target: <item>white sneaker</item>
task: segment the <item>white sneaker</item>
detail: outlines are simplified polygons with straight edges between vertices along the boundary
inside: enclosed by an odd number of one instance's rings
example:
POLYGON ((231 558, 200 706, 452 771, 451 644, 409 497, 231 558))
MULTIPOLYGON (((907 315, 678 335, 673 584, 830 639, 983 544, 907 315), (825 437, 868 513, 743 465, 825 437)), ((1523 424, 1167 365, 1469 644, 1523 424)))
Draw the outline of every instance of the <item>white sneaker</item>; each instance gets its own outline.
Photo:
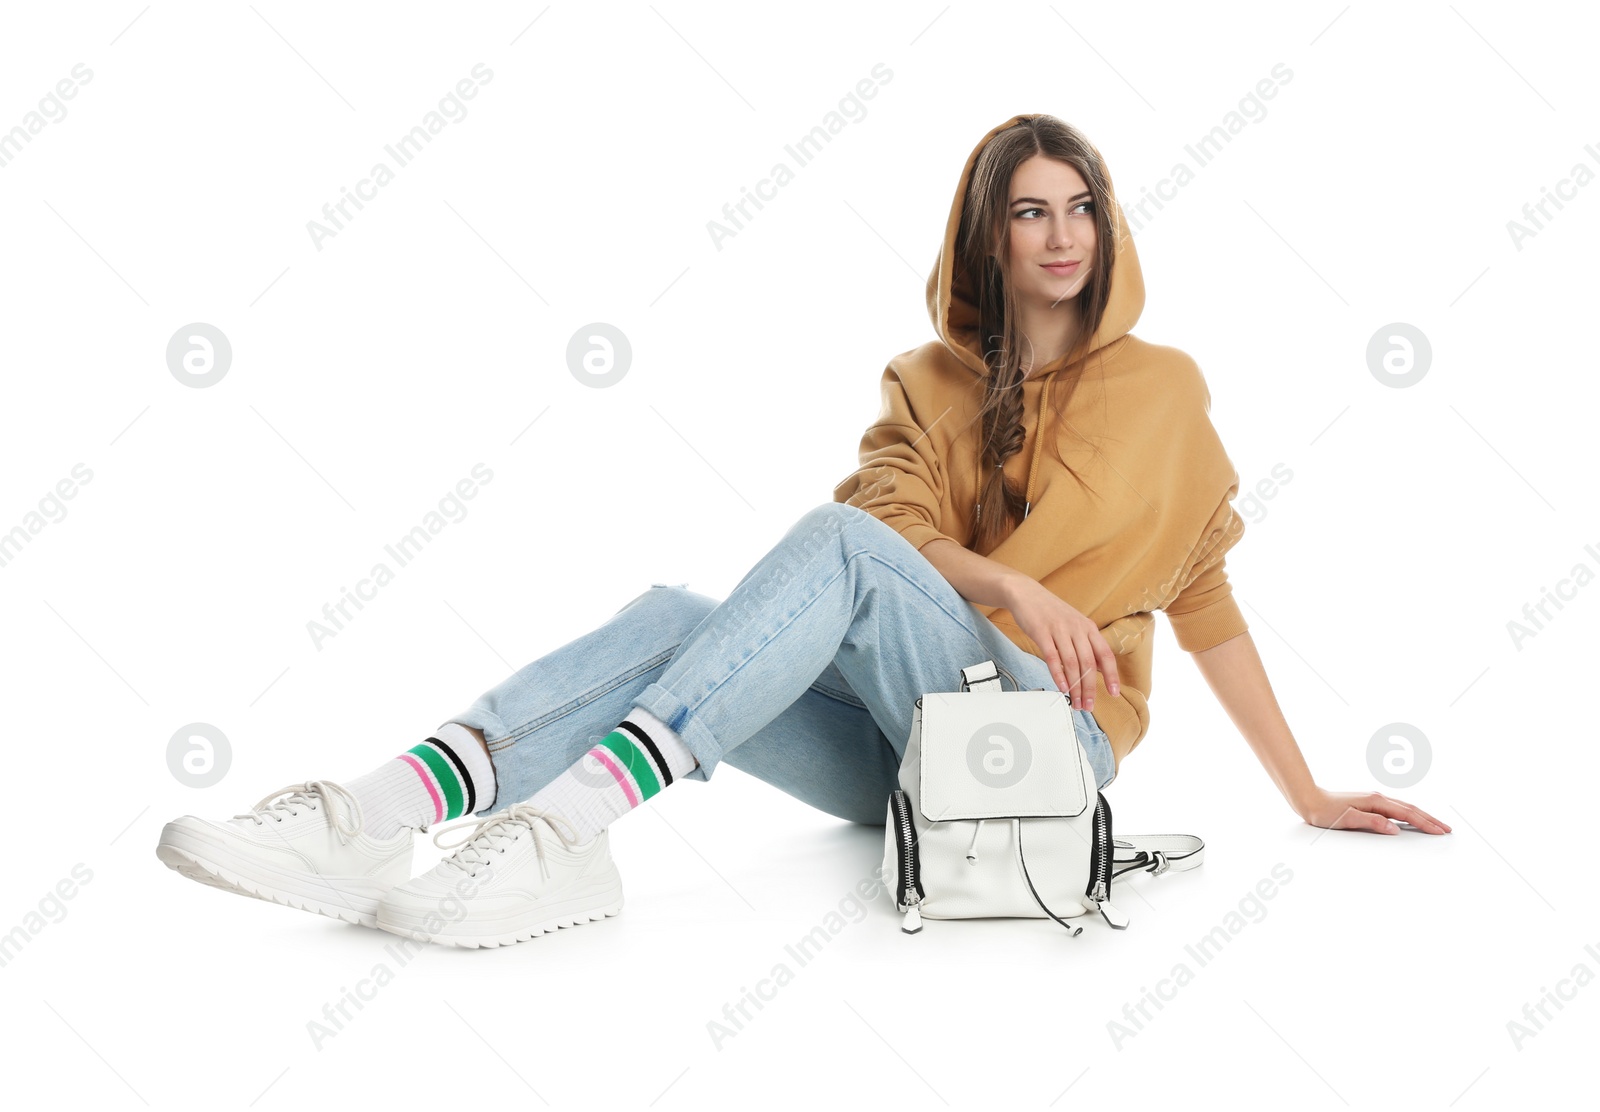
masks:
POLYGON ((288 786, 265 797, 249 812, 221 822, 186 815, 165 825, 156 850, 158 859, 180 874, 208 885, 372 928, 381 896, 410 877, 413 831, 405 826, 390 840, 378 840, 364 833, 359 803, 348 789, 325 779, 288 786), (336 798, 354 818, 347 822, 336 810, 336 798))
POLYGON ((378 928, 418 940, 472 948, 501 946, 529 940, 534 936, 619 914, 623 905, 620 876, 610 855, 608 829, 580 844, 570 824, 558 814, 523 802, 478 821, 462 842, 446 844, 433 836, 439 848, 459 847, 428 872, 391 890, 380 903, 376 919, 378 928))

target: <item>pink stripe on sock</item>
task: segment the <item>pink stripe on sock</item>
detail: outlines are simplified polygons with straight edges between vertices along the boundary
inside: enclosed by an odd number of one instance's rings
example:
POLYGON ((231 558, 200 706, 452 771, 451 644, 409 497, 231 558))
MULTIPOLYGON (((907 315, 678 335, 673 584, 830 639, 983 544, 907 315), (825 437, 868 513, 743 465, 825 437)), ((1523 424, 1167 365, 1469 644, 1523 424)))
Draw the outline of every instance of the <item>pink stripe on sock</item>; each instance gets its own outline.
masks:
POLYGON ((417 773, 421 779, 434 805, 436 822, 442 822, 444 818, 444 809, 442 801, 427 771, 418 759, 409 754, 403 754, 398 758, 409 764, 417 773))
POLYGON ((600 746, 590 751, 611 773, 624 792, 631 808, 639 806, 640 802, 629 781, 627 776, 607 753, 600 746))

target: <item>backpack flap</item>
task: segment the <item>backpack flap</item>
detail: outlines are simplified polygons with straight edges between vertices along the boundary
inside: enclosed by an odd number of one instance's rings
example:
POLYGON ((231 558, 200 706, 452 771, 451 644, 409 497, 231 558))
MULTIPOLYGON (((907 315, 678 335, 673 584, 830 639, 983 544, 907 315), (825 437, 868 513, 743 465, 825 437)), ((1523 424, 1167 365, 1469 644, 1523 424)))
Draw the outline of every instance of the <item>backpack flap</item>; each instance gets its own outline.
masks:
POLYGON ((931 822, 1020 817, 1071 817, 1083 814, 1091 799, 1084 776, 1084 761, 1068 699, 1058 690, 1003 691, 981 689, 962 692, 936 692, 923 695, 921 713, 919 811, 931 822))

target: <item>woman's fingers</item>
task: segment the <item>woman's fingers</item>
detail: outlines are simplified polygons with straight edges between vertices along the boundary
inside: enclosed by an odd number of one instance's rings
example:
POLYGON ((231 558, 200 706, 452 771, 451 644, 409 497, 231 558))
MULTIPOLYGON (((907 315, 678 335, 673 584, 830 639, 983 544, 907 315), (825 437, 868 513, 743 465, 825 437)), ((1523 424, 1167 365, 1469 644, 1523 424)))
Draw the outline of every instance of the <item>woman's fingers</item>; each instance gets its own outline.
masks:
POLYGON ((1059 690, 1065 691, 1069 689, 1062 659, 1053 642, 1047 642, 1040 647, 1053 679, 1059 690))
POLYGON ((1070 696, 1074 706, 1082 701, 1078 693, 1081 689, 1081 671, 1075 649, 1070 642, 1064 642, 1067 651, 1063 654, 1063 665, 1067 682, 1063 690, 1070 696))
POLYGON ((1063 633, 1056 633, 1054 649, 1058 654, 1064 681, 1060 686, 1061 690, 1069 695, 1075 705, 1080 701, 1077 694, 1080 689, 1080 666, 1077 649, 1070 637, 1063 633))
POLYGON ((1063 624, 1060 628, 1052 628, 1045 639, 1036 641, 1058 689, 1069 695, 1074 706, 1092 712, 1095 691, 1094 674, 1098 671, 1104 676, 1108 692, 1114 695, 1119 692, 1119 678, 1114 654, 1105 639, 1094 626, 1086 621, 1080 626, 1063 624))
POLYGON ((1347 814, 1359 820, 1359 824, 1349 827, 1354 828, 1366 829, 1385 834, 1399 834, 1398 827, 1382 814, 1359 810, 1352 808, 1347 814))
MULTIPOLYGON (((1327 811, 1331 810, 1331 806, 1306 818, 1313 825, 1330 829, 1367 830, 1378 833, 1396 834, 1399 830, 1382 815, 1362 809, 1354 802, 1347 802, 1337 814, 1327 817, 1327 811)), ((1359 799, 1354 793, 1342 795, 1342 799, 1353 800, 1359 799)), ((1329 799, 1330 804, 1340 803, 1341 799, 1329 799)))
POLYGON ((1057 677, 1058 688, 1069 695, 1073 706, 1092 711, 1094 692, 1093 676, 1097 666, 1094 646, 1086 634, 1073 635, 1064 631, 1056 635, 1056 641, 1046 651, 1046 660, 1051 662, 1052 674, 1057 677))
POLYGON ((1401 819, 1422 830, 1435 833, 1452 832, 1450 827, 1413 805, 1384 796, 1375 792, 1372 807, 1388 817, 1401 819))
POLYGON ((1092 711, 1095 688, 1093 677, 1096 670, 1094 650, 1087 634, 1080 634, 1073 642, 1078 664, 1079 678, 1073 689, 1075 694, 1074 704, 1087 711, 1092 711))
POLYGON ((1116 696, 1119 692, 1119 677, 1114 654, 1102 634, 1097 629, 1091 637, 1100 670, 1105 677, 1109 695, 1116 696))
POLYGON ((1331 792, 1318 788, 1312 798, 1296 806, 1305 821, 1312 825, 1332 829, 1366 830, 1386 834, 1400 834, 1399 827, 1391 820, 1398 819, 1408 822, 1419 831, 1435 834, 1450 833, 1452 828, 1412 805, 1385 796, 1377 792, 1331 792))

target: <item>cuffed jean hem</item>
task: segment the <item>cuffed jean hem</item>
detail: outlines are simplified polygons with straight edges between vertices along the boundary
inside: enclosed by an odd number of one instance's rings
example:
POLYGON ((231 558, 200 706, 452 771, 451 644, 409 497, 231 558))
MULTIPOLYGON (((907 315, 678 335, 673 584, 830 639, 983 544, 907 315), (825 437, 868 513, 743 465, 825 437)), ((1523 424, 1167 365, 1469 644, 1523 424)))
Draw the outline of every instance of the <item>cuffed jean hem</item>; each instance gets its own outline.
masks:
POLYGON ((686 774, 686 778, 707 781, 723 757, 723 749, 717 740, 705 726, 691 715, 687 706, 679 697, 658 683, 652 683, 634 698, 634 704, 654 715, 675 732, 697 760, 697 767, 686 774))

